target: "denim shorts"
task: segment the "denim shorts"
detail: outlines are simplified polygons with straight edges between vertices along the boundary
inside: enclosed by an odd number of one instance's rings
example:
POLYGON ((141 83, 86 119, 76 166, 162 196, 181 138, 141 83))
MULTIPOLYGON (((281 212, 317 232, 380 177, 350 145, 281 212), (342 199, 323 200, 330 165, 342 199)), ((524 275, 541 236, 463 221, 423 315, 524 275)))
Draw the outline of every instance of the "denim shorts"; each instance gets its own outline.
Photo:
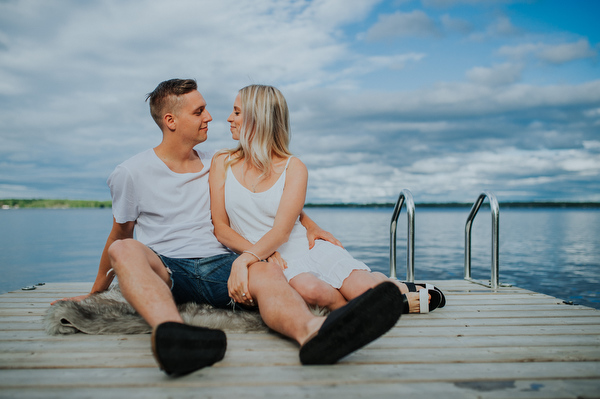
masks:
POLYGON ((201 303, 206 303, 216 307, 225 308, 229 304, 231 300, 228 292, 227 283, 231 270, 232 264, 238 256, 237 254, 226 254, 203 258, 189 259, 171 258, 163 256, 159 254, 159 257, 163 263, 170 271, 172 283, 171 289, 175 302, 179 304, 190 302, 201 303))

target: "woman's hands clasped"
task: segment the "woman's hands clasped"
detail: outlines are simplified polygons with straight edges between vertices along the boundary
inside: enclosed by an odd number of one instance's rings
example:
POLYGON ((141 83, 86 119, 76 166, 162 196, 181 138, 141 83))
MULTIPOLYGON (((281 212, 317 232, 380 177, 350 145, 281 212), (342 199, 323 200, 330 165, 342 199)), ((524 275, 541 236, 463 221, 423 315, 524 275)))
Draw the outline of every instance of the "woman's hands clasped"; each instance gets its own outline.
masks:
POLYGON ((248 287, 248 274, 249 276, 248 268, 250 264, 248 257, 244 253, 233 262, 229 279, 228 280, 228 287, 229 295, 235 302, 250 306, 254 305, 254 301, 250 294, 248 287))
MULTIPOLYGON (((248 306, 255 306, 257 305, 250 293, 249 288, 249 272, 248 268, 253 264, 258 262, 258 259, 249 253, 243 253, 233 262, 228 283, 229 296, 236 302, 248 306)), ((276 251, 266 260, 269 262, 275 264, 283 270, 287 269, 287 263, 282 257, 280 253, 276 251)))

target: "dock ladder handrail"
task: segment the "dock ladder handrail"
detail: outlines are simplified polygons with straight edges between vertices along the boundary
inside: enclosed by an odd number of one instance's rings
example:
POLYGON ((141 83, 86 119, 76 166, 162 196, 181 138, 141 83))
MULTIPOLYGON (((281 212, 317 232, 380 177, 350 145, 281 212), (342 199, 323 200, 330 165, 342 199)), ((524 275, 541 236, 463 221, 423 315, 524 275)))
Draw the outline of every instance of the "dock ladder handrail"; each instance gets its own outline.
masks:
POLYGON ((464 279, 481 284, 471 278, 471 229, 473 221, 479 209, 486 197, 489 199, 492 219, 492 257, 490 286, 493 290, 499 287, 499 207, 498 202, 495 196, 492 192, 484 191, 479 196, 477 200, 472 207, 467 219, 465 227, 465 251, 464 274, 464 279))
POLYGON ((408 189, 403 189, 400 194, 394 208, 390 226, 390 277, 397 280, 396 271, 396 238, 397 222, 403 203, 406 202, 407 218, 407 275, 406 282, 414 282, 414 246, 415 222, 414 218, 415 212, 415 207, 413 197, 411 193, 408 189))

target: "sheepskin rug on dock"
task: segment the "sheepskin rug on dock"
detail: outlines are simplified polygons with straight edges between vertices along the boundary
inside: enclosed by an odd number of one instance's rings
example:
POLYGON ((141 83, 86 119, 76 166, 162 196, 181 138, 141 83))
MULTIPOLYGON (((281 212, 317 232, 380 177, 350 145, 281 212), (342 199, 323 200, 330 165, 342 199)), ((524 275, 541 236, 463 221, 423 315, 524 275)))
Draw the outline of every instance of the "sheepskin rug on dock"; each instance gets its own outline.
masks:
MULTIPOLYGON (((51 335, 70 334, 81 332, 88 334, 142 334, 151 332, 151 328, 123 297, 118 285, 113 285, 110 289, 104 292, 92 295, 81 302, 71 301, 61 301, 50 307, 45 315, 44 326, 47 333, 51 335)), ((263 322, 258 311, 247 311, 240 309, 218 309, 206 304, 190 303, 178 306, 180 313, 187 324, 223 330, 227 332, 255 332, 268 331, 268 327, 263 322)))

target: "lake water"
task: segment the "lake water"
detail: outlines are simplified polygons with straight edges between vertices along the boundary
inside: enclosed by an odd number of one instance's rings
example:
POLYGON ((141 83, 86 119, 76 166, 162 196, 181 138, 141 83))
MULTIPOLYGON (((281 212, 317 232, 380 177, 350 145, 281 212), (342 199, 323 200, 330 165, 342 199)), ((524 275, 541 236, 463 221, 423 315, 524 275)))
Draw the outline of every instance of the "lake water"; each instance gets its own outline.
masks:
MULTIPOLYGON (((500 281, 553 296, 576 303, 600 309, 600 209, 529 209, 500 207, 500 281)), ((92 282, 95 278, 100 255, 112 224, 111 209, 20 209, 16 210, 0 210, 0 294, 42 282, 92 282)), ((469 208, 421 208, 417 206, 415 217, 415 280, 462 279, 464 265, 464 228, 469 208)), ((324 228, 334 233, 354 256, 368 264, 372 269, 389 274, 389 227, 392 208, 307 208, 307 213, 324 228)), ((473 223, 472 234, 472 277, 484 280, 490 279, 491 259, 491 219, 488 208, 482 207, 473 223)), ((406 214, 403 208, 398 224, 397 243, 397 276, 403 280, 406 275, 406 214)))

